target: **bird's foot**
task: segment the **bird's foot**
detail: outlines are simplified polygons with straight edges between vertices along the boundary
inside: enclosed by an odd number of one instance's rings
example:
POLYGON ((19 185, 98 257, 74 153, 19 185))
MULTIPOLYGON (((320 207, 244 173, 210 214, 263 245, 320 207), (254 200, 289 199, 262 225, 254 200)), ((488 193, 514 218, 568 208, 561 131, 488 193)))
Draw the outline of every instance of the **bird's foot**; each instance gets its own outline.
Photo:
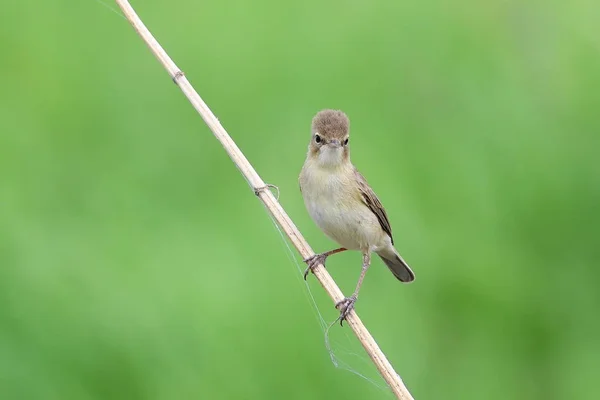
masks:
POLYGON ((312 271, 320 264, 324 265, 325 267, 325 262, 329 254, 325 253, 320 253, 322 254, 316 254, 307 258, 303 260, 308 266, 304 272, 303 276, 306 281, 307 277, 308 273, 312 271))
POLYGON ((354 309, 354 305, 357 300, 357 295, 353 295, 344 299, 336 303, 335 307, 340 311, 340 315, 338 319, 340 321, 340 325, 343 326, 343 322, 347 317, 351 310, 354 309))

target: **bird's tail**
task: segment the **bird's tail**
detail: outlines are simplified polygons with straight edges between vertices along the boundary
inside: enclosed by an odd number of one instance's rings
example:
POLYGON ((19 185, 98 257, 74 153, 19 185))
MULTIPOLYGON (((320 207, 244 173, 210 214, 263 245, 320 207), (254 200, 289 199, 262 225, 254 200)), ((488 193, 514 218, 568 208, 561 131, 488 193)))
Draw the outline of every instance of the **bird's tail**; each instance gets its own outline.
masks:
POLYGON ((402 282, 407 283, 411 282, 416 278, 413 272, 407 264, 397 252, 392 246, 392 248, 381 251, 377 253, 388 267, 397 279, 398 279, 402 282))

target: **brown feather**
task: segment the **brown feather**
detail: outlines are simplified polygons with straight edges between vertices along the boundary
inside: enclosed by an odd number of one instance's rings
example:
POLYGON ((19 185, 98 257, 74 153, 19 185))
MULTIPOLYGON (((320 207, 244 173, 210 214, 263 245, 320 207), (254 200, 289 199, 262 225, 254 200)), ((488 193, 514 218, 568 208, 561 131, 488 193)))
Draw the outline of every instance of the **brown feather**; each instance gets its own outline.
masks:
POLYGON ((312 122, 312 134, 318 133, 331 139, 338 139, 343 140, 349 135, 349 120, 345 113, 339 110, 326 109, 317 113, 312 122))
POLYGON ((390 237, 392 244, 393 244, 392 230, 385 210, 382 204, 361 173, 355 169, 355 173, 358 184, 359 191, 361 192, 364 203, 376 216, 382 228, 390 237))

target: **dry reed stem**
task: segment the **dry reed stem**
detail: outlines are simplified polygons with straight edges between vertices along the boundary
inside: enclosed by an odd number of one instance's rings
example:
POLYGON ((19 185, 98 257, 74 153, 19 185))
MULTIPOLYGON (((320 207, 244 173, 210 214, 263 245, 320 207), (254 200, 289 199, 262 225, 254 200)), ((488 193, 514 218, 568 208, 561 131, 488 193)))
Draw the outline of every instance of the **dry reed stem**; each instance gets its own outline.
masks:
MULTIPOLYGON (((187 79, 155 39, 126 0, 116 0, 126 17, 166 70, 204 120, 258 196, 262 201, 303 258, 311 256, 314 252, 270 190, 262 190, 266 185, 211 111, 191 85, 187 79)), ((347 317, 347 322, 365 349, 375 365, 398 399, 407 400, 413 399, 403 382, 362 322, 354 310, 347 317)), ((317 279, 335 303, 344 299, 343 293, 323 266, 319 265, 313 272, 317 279)))

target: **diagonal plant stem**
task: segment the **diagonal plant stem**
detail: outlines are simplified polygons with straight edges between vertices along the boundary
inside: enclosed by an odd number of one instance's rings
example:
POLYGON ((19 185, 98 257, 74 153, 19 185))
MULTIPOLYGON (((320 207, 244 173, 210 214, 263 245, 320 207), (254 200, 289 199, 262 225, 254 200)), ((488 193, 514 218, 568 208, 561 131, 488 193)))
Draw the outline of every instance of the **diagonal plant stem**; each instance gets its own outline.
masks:
MULTIPOLYGON (((266 190, 267 186, 228 134, 215 116, 191 85, 187 79, 148 30, 130 5, 127 0, 116 0, 126 17, 153 53, 198 112, 220 142, 249 184, 304 259, 315 254, 300 232, 270 190, 266 190)), ((346 320, 386 382, 399 400, 414 400, 403 382, 353 309, 346 320)), ((345 299, 343 294, 323 265, 318 265, 313 272, 317 279, 335 303, 345 299)))

